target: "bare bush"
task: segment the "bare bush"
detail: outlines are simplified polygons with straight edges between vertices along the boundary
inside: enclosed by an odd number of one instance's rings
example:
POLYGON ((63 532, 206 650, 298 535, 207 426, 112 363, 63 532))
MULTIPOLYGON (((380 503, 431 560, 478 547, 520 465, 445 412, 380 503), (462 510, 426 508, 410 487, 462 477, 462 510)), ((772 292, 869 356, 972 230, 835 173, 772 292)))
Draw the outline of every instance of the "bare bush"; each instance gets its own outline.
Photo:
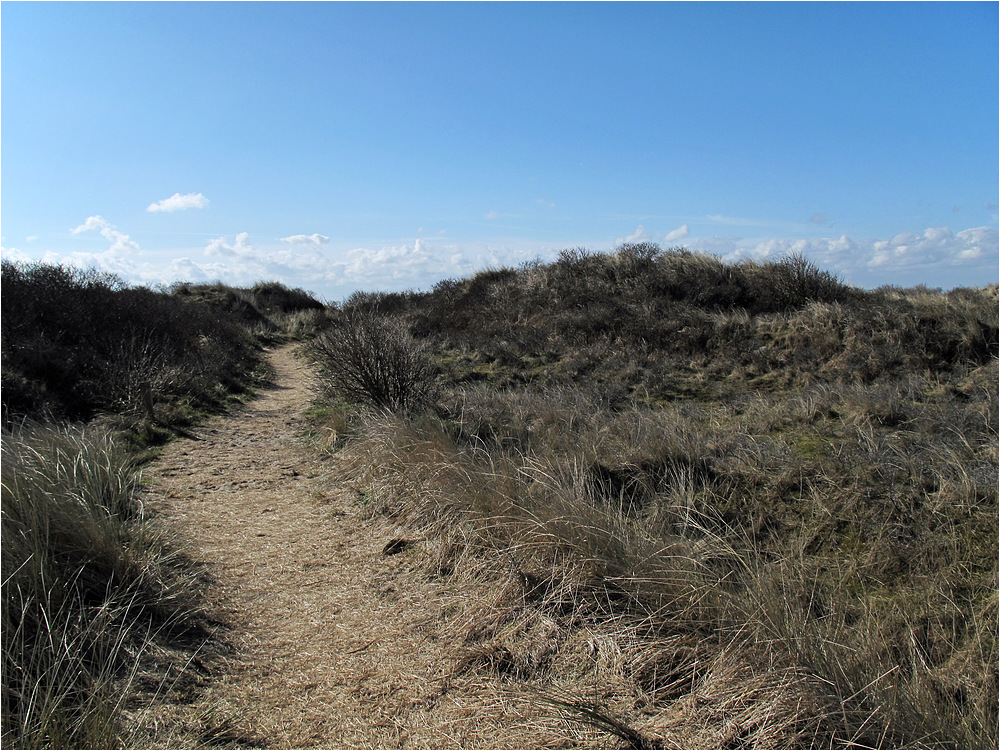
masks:
POLYGON ((407 412, 418 411, 432 402, 434 391, 434 369, 429 357, 403 326, 396 321, 370 313, 353 311, 344 315, 338 324, 316 338, 310 346, 312 356, 319 369, 321 388, 330 395, 393 412, 407 412))

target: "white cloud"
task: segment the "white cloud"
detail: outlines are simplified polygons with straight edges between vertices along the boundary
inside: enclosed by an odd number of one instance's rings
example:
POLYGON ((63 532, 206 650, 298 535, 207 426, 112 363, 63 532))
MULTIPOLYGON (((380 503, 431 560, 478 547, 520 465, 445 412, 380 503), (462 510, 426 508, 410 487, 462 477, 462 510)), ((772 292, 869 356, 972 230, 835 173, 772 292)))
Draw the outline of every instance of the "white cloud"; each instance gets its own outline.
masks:
POLYGON ((96 230, 112 244, 108 252, 114 254, 123 254, 131 252, 138 252, 141 247, 127 235, 120 232, 112 225, 99 215, 95 215, 87 218, 84 223, 70 231, 74 234, 96 230))
MULTIPOLYGON (((198 282, 219 280, 239 287, 270 279, 313 290, 328 299, 342 299, 355 290, 426 290, 442 279, 466 277, 482 269, 512 266, 537 258, 550 261, 562 247, 585 246, 597 251, 614 248, 575 237, 555 244, 517 240, 496 243, 459 241, 430 236, 396 243, 350 247, 320 234, 294 235, 256 244, 247 233, 219 236, 198 247, 139 251, 138 245, 100 216, 91 216, 72 233, 100 232, 111 246, 100 252, 58 251, 41 258, 34 252, 30 258, 85 267, 90 266, 118 274, 131 283, 169 283, 181 280, 198 282)), ((934 227, 873 239, 839 234, 829 237, 774 233, 745 238, 737 235, 698 237, 686 223, 664 235, 661 230, 651 233, 643 226, 615 243, 665 237, 664 248, 681 241, 692 251, 709 252, 728 260, 779 258, 789 253, 802 253, 822 269, 833 272, 850 283, 868 287, 890 284, 908 285, 922 283, 942 287, 996 283, 1000 238, 996 227, 976 227, 955 232, 949 227, 934 227)), ((3 248, 3 258, 30 259, 21 248, 3 248)))
POLYGON ((922 233, 905 232, 898 234, 889 241, 879 241, 874 244, 875 253, 869 262, 869 266, 894 266, 919 264, 924 265, 946 260, 951 256, 960 257, 960 253, 981 250, 977 247, 960 242, 956 244, 954 235, 949 227, 934 227, 925 229, 922 233))
POLYGON ((210 256, 213 255, 232 256, 244 258, 249 258, 254 257, 256 252, 250 242, 248 233, 243 232, 236 235, 234 243, 231 245, 226 242, 224 237, 217 238, 210 241, 205 248, 205 254, 210 256))
POLYGON ((236 281, 232 276, 231 271, 224 263, 199 263, 187 257, 173 259, 165 268, 151 270, 146 273, 145 281, 155 281, 160 283, 169 284, 180 281, 199 283, 219 280, 236 281))
POLYGON ((146 210, 148 212, 172 212, 194 208, 203 208, 208 205, 209 201, 202 193, 190 193, 182 195, 176 192, 173 196, 154 203, 149 205, 146 210))
POLYGON ((642 225, 639 225, 634 233, 624 238, 617 238, 614 245, 619 245, 624 243, 628 243, 649 241, 651 238, 642 225))
POLYGON ((547 249, 537 245, 526 245, 517 249, 488 243, 466 243, 444 242, 419 238, 412 243, 376 248, 353 248, 337 254, 330 254, 331 258, 323 262, 324 279, 342 286, 363 289, 399 290, 410 289, 428 289, 443 279, 465 277, 483 269, 517 265, 534 258, 547 249))
POLYGON ((996 258, 997 249, 1000 244, 1000 231, 994 227, 980 227, 960 231, 955 237, 962 245, 957 257, 964 259, 976 259, 982 257, 988 252, 992 252, 996 258))
POLYGON ((789 253, 802 253, 823 269, 842 275, 849 281, 866 286, 921 283, 936 286, 996 283, 998 254, 1000 250, 1000 233, 996 227, 976 227, 955 233, 949 227, 931 227, 919 232, 902 232, 887 240, 854 238, 849 236, 791 239, 775 238, 708 237, 691 239, 687 244, 690 249, 713 253, 727 260, 778 258, 789 253), (978 281, 968 281, 975 269, 989 275, 978 281))
POLYGON ((95 215, 87 218, 84 223, 70 230, 74 234, 78 234, 86 231, 99 230, 110 226, 107 221, 98 215, 95 215))
POLYGON ((0 246, 0 256, 5 260, 17 263, 30 263, 35 260, 17 248, 11 247, 0 246))
POLYGON ((483 217, 488 220, 494 220, 500 218, 500 214, 497 210, 492 210, 483 217))
POLYGON ((316 233, 311 235, 302 234, 281 238, 281 242, 295 245, 312 246, 318 247, 330 243, 330 237, 316 233))
POLYGON ((689 234, 689 228, 687 224, 685 224, 680 227, 668 233, 664 238, 664 243, 668 244, 677 242, 685 237, 689 234))

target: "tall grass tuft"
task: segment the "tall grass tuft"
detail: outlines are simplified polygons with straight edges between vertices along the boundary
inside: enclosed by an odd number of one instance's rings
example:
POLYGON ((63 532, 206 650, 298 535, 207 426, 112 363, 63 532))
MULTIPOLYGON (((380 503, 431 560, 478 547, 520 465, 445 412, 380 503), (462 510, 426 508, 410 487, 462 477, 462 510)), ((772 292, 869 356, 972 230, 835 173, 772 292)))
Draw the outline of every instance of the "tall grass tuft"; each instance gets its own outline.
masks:
POLYGON ((3 745, 11 748, 112 748, 127 744, 127 731, 121 716, 130 681, 150 643, 205 639, 195 587, 182 562, 144 513, 137 494, 138 475, 128 453, 113 436, 96 428, 47 426, 25 423, 2 433, 3 745))

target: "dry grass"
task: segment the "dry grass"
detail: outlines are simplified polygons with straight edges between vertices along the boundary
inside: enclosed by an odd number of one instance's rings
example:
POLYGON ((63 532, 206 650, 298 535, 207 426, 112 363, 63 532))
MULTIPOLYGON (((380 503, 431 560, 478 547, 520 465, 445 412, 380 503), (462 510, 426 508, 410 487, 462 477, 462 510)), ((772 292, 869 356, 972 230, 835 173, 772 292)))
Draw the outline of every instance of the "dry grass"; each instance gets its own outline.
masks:
MULTIPOLYGON (((339 660, 346 694, 316 679, 312 657, 297 655, 272 718, 296 716, 299 691, 326 690, 321 705, 350 715, 329 722, 310 708, 298 737, 268 726, 260 736, 322 744, 324 728, 335 727, 360 744, 485 747, 503 742, 523 747, 993 747, 998 746, 998 394, 996 290, 852 290, 800 258, 732 266, 711 257, 630 245, 611 256, 569 250, 554 264, 487 271, 467 280, 442 282, 429 294, 355 295, 335 317, 302 292, 264 284, 250 291, 180 285, 173 292, 226 310, 259 336, 275 336, 276 326, 305 333, 360 314, 393 332, 404 356, 420 353, 416 399, 380 402, 367 393, 314 408, 308 418, 314 446, 353 482, 362 513, 400 544, 388 550, 361 531, 337 591, 364 604, 365 618, 338 613, 338 625, 356 624, 346 641, 316 632, 339 660), (416 601, 433 597, 442 602, 430 621, 415 619, 416 601), (414 667, 415 644, 440 660, 435 673, 414 667), (389 619, 383 639, 359 635, 379 618, 389 619), (376 589, 362 596, 353 578, 363 567, 376 589), (398 413, 361 411, 349 402, 367 400, 398 413), (438 381, 422 354, 435 350, 438 381)), ((193 592, 201 585, 163 543, 137 504, 128 457, 91 428, 78 434, 32 428, 4 436, 4 742, 22 746, 129 744, 128 723, 156 724, 156 714, 121 697, 197 694, 199 679, 183 666, 202 634, 193 592)), ((188 715, 166 742, 218 746, 254 744, 245 707, 222 703, 188 715)), ((148 338, 124 337, 111 350, 122 383, 144 370, 179 379, 184 375, 160 363, 148 338)), ((264 583, 307 620, 331 603, 329 591, 287 589, 280 565, 264 583)), ((272 541, 266 529, 253 538, 262 557, 306 536, 304 515, 272 541)), ((274 509, 259 496, 254 523, 266 525, 274 509)), ((98 278, 87 282, 107 298, 120 293, 98 278)), ((298 649, 301 638, 277 636, 279 651, 298 649)), ((329 566, 329 552, 312 548, 318 566, 329 566)), ((50 280, 72 287, 80 282, 55 272, 50 280)))
POLYGON ((199 583, 192 569, 174 551, 162 529, 152 526, 138 499, 136 470, 128 453, 114 437, 98 428, 58 428, 27 424, 3 433, 3 743, 12 747, 111 748, 129 745, 130 725, 125 719, 129 700, 152 681, 154 693, 169 687, 168 675, 209 637, 199 605, 199 583))
POLYGON ((713 312, 713 324, 729 342, 749 327, 764 349, 749 353, 741 376, 720 376, 725 361, 709 351, 687 376, 702 399, 661 402, 608 381, 537 388, 538 379, 511 380, 506 365, 480 370, 483 379, 455 381, 435 415, 365 418, 338 456, 370 511, 425 541, 414 556, 416 575, 483 586, 481 597, 457 610, 450 621, 466 646, 454 654, 454 677, 484 676, 511 691, 536 690, 541 704, 600 730, 604 741, 663 747, 994 746, 997 742, 997 360, 984 355, 981 299, 977 294, 885 291, 886 308, 811 302, 790 315, 713 312), (898 328, 892 305, 915 311, 914 323, 898 328), (881 347, 880 359, 858 371, 860 356, 881 347), (747 390, 746 384, 764 379, 768 390, 747 390), (928 321, 937 321, 933 340, 925 331, 928 321))

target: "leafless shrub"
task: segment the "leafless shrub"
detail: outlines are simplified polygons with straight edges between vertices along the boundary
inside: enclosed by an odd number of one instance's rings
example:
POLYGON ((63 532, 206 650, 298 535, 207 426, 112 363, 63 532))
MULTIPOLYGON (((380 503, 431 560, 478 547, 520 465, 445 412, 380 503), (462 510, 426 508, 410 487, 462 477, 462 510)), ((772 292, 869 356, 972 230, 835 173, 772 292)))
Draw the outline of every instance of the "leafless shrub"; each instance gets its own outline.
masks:
POLYGON ((352 311, 345 314, 336 325, 318 336, 310 345, 312 356, 319 369, 321 386, 329 395, 392 412, 416 412, 432 403, 434 392, 434 370, 431 360, 403 326, 394 320, 372 313, 352 311))

